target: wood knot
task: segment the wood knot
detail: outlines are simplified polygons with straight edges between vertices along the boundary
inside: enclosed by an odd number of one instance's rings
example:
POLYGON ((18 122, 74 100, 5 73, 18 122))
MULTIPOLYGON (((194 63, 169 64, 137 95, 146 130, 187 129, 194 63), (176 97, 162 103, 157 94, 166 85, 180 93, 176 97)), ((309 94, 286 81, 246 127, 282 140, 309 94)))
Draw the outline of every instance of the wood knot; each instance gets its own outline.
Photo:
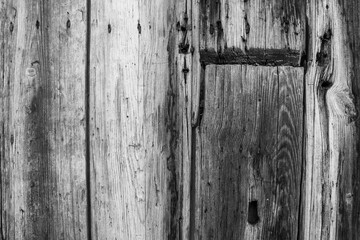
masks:
POLYGON ((184 54, 188 53, 188 51, 190 47, 191 46, 187 43, 183 43, 183 42, 178 45, 179 47, 179 53, 183 53, 184 54))
POLYGON ((37 76, 36 75, 36 69, 34 68, 27 68, 26 71, 26 76, 31 77, 37 76))
POLYGON ((328 64, 330 63, 331 49, 331 43, 332 33, 331 29, 329 29, 320 37, 321 41, 320 51, 316 53, 316 61, 320 67, 328 64))
POLYGON ((333 86, 333 82, 332 81, 324 80, 320 82, 320 83, 321 88, 328 90, 329 89, 333 86))

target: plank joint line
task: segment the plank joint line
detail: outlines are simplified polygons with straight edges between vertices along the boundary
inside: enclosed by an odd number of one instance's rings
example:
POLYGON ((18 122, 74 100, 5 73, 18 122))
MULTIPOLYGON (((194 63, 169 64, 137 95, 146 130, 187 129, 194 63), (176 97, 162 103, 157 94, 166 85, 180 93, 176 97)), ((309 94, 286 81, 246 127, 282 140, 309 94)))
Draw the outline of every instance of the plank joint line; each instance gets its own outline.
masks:
POLYGON ((91 171, 90 169, 91 165, 90 160, 91 162, 90 151, 90 61, 91 27, 91 0, 86 0, 86 8, 87 12, 86 21, 86 52, 85 75, 85 111, 86 125, 85 129, 86 133, 85 139, 86 137, 86 164, 85 162, 86 170, 86 179, 87 201, 87 210, 86 208, 87 216, 87 231, 88 239, 91 240, 92 238, 92 232, 91 228, 92 224, 91 188, 91 171))

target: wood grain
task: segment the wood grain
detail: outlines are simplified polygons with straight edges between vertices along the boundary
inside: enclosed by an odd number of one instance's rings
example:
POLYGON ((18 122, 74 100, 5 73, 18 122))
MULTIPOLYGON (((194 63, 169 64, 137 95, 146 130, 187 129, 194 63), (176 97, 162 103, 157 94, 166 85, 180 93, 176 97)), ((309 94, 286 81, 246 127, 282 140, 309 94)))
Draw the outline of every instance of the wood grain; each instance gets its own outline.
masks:
POLYGON ((9 0, 1 2, 1 63, 0 67, 1 123, 1 239, 87 239, 86 207, 85 142, 85 114, 84 101, 85 49, 86 11, 85 0, 67 1, 24 1, 9 0))
POLYGON ((298 232, 298 219, 300 198, 302 163, 303 85, 303 69, 288 67, 258 67, 243 65, 228 65, 224 66, 208 65, 205 71, 205 103, 203 117, 201 123, 196 130, 196 199, 195 204, 196 222, 195 239, 296 239, 298 232))
POLYGON ((193 2, 193 28, 191 45, 194 49, 193 74, 195 78, 193 82, 192 93, 192 121, 194 126, 199 119, 199 109, 201 108, 199 100, 200 90, 200 79, 203 79, 200 66, 200 61, 202 65, 215 64, 243 64, 273 66, 285 65, 288 66, 303 66, 306 47, 306 1, 266 0, 239 1, 235 0, 198 0, 193 2))
POLYGON ((257 49, 267 50, 274 49, 284 49, 295 50, 301 52, 304 46, 305 27, 305 1, 299 1, 273 0, 269 1, 259 0, 248 1, 226 0, 218 0, 214 1, 208 0, 200 0, 200 7, 201 17, 200 21, 201 41, 201 49, 214 50, 218 52, 234 48, 246 53, 248 50, 257 49))
POLYGON ((358 64, 359 58, 358 28, 360 23, 358 15, 359 5, 356 1, 312 1, 308 0, 307 9, 309 21, 309 27, 308 68, 306 76, 306 133, 307 137, 306 144, 306 174, 304 196, 305 194, 303 233, 302 239, 357 239, 359 235, 359 200, 358 188, 360 179, 358 174, 359 144, 359 123, 358 116, 359 106, 358 102, 359 86, 358 80, 359 76, 358 64))
POLYGON ((190 197, 190 166, 187 126, 186 97, 191 80, 186 78, 191 66, 190 50, 187 45, 187 23, 189 19, 186 11, 187 1, 170 1, 166 0, 156 1, 131 0, 123 1, 92 1, 90 89, 91 185, 92 227, 93 239, 188 239, 190 202, 181 200, 190 197))

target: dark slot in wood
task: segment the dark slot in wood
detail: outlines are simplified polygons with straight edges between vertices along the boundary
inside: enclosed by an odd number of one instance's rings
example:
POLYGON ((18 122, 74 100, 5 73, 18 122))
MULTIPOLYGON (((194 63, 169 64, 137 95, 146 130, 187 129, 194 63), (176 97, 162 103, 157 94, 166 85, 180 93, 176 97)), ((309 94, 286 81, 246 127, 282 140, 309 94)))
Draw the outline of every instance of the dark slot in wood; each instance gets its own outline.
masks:
POLYGON ((292 66, 296 67, 302 65, 302 53, 296 50, 278 49, 251 49, 245 52, 239 49, 227 49, 222 52, 217 52, 214 50, 200 50, 200 60, 204 65, 215 64, 219 65, 232 64, 245 64, 249 65, 272 66, 292 66))

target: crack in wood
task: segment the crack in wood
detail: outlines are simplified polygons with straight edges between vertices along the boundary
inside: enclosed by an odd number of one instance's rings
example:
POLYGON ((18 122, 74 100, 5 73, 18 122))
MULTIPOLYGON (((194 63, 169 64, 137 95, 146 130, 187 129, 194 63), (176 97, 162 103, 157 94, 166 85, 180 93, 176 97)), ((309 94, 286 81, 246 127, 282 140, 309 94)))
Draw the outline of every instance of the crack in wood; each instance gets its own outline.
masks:
MULTIPOLYGON (((87 207, 86 211, 87 217, 86 215, 87 227, 87 238, 90 240, 92 239, 92 218, 91 187, 91 153, 90 146, 91 148, 90 137, 90 86, 91 82, 90 77, 90 69, 91 47, 91 0, 86 0, 86 9, 87 13, 86 18, 86 50, 85 55, 86 53, 85 74, 85 117, 86 121, 85 126, 85 155, 86 189, 87 194, 86 203, 87 207)), ((110 31, 111 33, 111 26, 110 31)))

